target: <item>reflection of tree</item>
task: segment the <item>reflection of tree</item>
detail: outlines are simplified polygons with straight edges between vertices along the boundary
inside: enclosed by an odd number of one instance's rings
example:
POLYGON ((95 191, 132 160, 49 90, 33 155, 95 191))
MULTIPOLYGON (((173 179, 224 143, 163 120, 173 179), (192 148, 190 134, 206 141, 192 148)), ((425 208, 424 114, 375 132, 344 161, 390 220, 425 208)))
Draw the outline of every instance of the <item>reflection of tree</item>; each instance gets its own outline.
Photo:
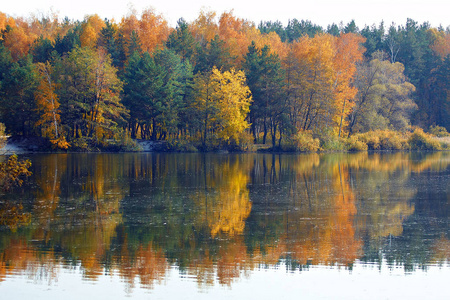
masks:
POLYGON ((61 230, 52 230, 53 234, 52 239, 55 246, 61 247, 70 255, 70 259, 80 261, 86 277, 94 279, 103 273, 103 266, 101 259, 105 257, 109 251, 112 239, 116 233, 116 228, 122 221, 122 216, 119 211, 120 201, 124 198, 125 188, 119 182, 122 170, 120 165, 113 163, 114 155, 78 155, 75 160, 67 162, 67 172, 72 173, 70 177, 78 180, 76 187, 65 196, 66 202, 59 207, 57 216, 53 221, 52 226, 61 230))
POLYGON ((450 240, 444 236, 440 236, 442 237, 440 238, 434 242, 433 249, 433 253, 432 262, 436 263, 441 265, 446 262, 450 262, 450 240))
POLYGON ((20 239, 14 239, 10 240, 8 246, 0 254, 0 282, 5 280, 6 277, 14 274, 23 274, 41 280, 46 280, 49 284, 57 280, 60 269, 59 261, 57 260, 53 251, 38 252, 26 242, 24 238, 20 239))
POLYGON ((361 154, 358 167, 353 161, 352 180, 359 185, 354 189, 357 194, 359 210, 358 219, 360 230, 366 234, 372 239, 375 239, 392 235, 397 236, 401 235, 403 231, 403 221, 408 217, 414 213, 414 206, 410 202, 416 191, 414 187, 407 185, 410 174, 410 162, 407 158, 405 153, 397 153, 391 156, 376 154, 364 156, 361 154))
POLYGON ((50 223, 54 217, 54 213, 59 204, 61 189, 61 179, 66 170, 67 161, 67 157, 66 153, 61 155, 46 155, 42 157, 41 164, 35 168, 34 173, 35 181, 39 188, 35 190, 34 213, 34 218, 37 219, 38 225, 33 238, 48 241, 50 237, 48 236, 50 223))
POLYGON ((205 181, 205 188, 204 193, 199 192, 195 200, 200 209, 200 215, 196 218, 198 222, 207 224, 213 238, 221 233, 231 236, 238 234, 242 234, 245 226, 245 219, 249 216, 251 209, 251 204, 249 200, 249 195, 247 187, 249 180, 248 172, 251 168, 248 164, 238 160, 228 159, 221 163, 212 165, 204 175, 205 181))
POLYGON ((31 224, 19 227, 17 232, 0 230, 0 280, 11 274, 21 273, 36 278, 44 274, 46 279, 55 278, 61 265, 79 265, 85 277, 94 280, 102 274, 120 274, 131 292, 137 281, 142 287, 151 288, 166 276, 170 267, 174 265, 184 274, 196 278, 200 287, 218 284, 229 285, 256 268, 285 261, 289 268, 300 268, 313 264, 351 267, 356 260, 383 261, 410 266, 448 261, 448 223, 432 221, 448 218, 448 176, 437 176, 436 182, 429 182, 432 171, 448 175, 449 153, 441 152, 422 155, 406 153, 382 154, 378 153, 289 155, 154 154, 96 155, 40 155, 33 164, 34 186, 22 188, 23 199, 32 197, 32 203, 24 202, 23 214, 31 213, 31 224), (417 188, 429 184, 428 191, 417 188))
MULTIPOLYGON (((59 155, 44 155, 40 157, 40 164, 34 165, 34 179, 38 187, 32 192, 34 196, 32 224, 32 237, 34 241, 39 241, 36 246, 46 251, 56 249, 63 254, 69 263, 79 261, 87 277, 94 278, 103 273, 103 266, 100 258, 104 258, 109 250, 111 241, 115 234, 115 227, 123 221, 119 211, 119 204, 125 189, 117 184, 113 179, 117 179, 118 174, 117 165, 111 163, 113 157, 105 155, 96 155, 72 156, 65 154, 59 155), (112 176, 105 180, 105 174, 112 176), (63 185, 64 191, 60 190, 63 185)), ((36 248, 29 246, 32 250, 36 248)))
MULTIPOLYGON (((285 252, 279 254, 298 264, 304 265, 309 264, 332 264, 347 265, 352 263, 360 254, 361 242, 355 235, 355 230, 353 226, 353 219, 356 213, 355 200, 349 184, 347 167, 338 162, 321 162, 317 164, 312 163, 315 157, 299 156, 295 160, 288 163, 280 161, 279 165, 293 166, 280 172, 292 175, 286 186, 287 196, 286 200, 281 200, 279 204, 284 205, 281 223, 285 223, 285 231, 280 236, 277 243, 283 245, 285 252)), ((272 199, 280 199, 286 192, 282 190, 281 196, 272 195, 272 199)), ((283 183, 283 175, 281 175, 279 183, 283 183)))
POLYGON ((168 269, 168 265, 166 257, 161 249, 155 250, 151 244, 144 246, 140 244, 137 250, 131 255, 118 256, 113 259, 113 263, 116 265, 121 277, 123 277, 128 284, 130 289, 134 287, 135 278, 138 277, 142 287, 152 288, 155 282, 160 283, 164 277, 168 269))
POLYGON ((4 226, 8 227, 11 231, 15 232, 19 226, 24 226, 30 224, 31 215, 23 211, 23 204, 14 204, 8 201, 6 202, 0 203, 0 226, 4 226))

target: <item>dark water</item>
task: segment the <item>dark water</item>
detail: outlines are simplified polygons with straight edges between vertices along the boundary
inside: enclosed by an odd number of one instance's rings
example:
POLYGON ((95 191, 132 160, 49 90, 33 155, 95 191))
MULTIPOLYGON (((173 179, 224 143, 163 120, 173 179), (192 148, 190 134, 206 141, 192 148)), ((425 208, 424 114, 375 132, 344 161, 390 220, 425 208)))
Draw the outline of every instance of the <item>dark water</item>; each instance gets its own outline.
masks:
POLYGON ((91 299, 119 299, 125 297, 149 299, 255 299, 331 298, 336 299, 450 299, 450 294, 447 284, 450 277, 450 153, 435 153, 274 155, 270 154, 60 154, 30 155, 33 174, 26 185, 0 197, 0 299, 91 299))

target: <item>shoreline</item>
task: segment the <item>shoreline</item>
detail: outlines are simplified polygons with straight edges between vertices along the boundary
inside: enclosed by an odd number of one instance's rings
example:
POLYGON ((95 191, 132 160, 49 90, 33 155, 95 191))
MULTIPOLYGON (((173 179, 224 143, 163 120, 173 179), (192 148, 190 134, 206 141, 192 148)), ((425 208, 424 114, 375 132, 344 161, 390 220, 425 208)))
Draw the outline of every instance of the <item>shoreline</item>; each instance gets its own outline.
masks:
POLYGON ((30 154, 65 154, 86 153, 90 154, 123 153, 206 153, 229 154, 234 154, 239 153, 243 154, 248 153, 273 154, 281 155, 282 154, 310 154, 314 153, 321 154, 346 153, 359 153, 363 152, 372 153, 387 153, 410 152, 422 152, 426 153, 433 152, 449 152, 450 149, 433 150, 417 149, 380 149, 374 150, 370 149, 366 150, 330 150, 308 151, 299 151, 283 150, 278 147, 274 149, 263 144, 255 144, 254 150, 230 151, 225 149, 221 149, 206 151, 194 151, 168 150, 161 146, 166 143, 161 141, 136 140, 140 147, 139 150, 100 151, 77 151, 73 150, 71 151, 51 150, 47 148, 41 148, 35 144, 27 144, 7 141, 4 146, 0 150, 0 156, 7 156, 15 154, 19 155, 30 154))

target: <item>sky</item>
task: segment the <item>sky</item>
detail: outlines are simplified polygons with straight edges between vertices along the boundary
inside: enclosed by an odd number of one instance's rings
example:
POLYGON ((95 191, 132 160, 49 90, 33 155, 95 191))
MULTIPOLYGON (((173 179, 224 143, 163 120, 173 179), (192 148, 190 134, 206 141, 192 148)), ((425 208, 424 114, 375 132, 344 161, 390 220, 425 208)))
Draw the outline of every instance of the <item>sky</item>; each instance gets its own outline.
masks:
POLYGON ((367 25, 379 25, 382 20, 387 25, 394 23, 398 25, 405 25, 407 18, 411 18, 420 23, 427 21, 435 28, 441 25, 445 28, 450 26, 450 0, 301 0, 261 0, 257 1, 235 0, 133 0, 129 1, 111 0, 13 0, 3 2, 0 6, 0 11, 14 17, 28 17, 32 14, 48 14, 51 10, 58 13, 60 17, 69 17, 69 19, 82 20, 85 15, 96 14, 103 18, 114 19, 118 22, 133 7, 140 14, 144 8, 154 8, 157 14, 162 14, 172 27, 175 27, 177 20, 182 17, 189 22, 195 20, 201 9, 216 11, 219 15, 223 12, 233 10, 236 17, 247 19, 257 24, 261 21, 281 21, 285 26, 289 19, 308 20, 325 28, 332 23, 349 23, 353 18, 360 29, 367 25))

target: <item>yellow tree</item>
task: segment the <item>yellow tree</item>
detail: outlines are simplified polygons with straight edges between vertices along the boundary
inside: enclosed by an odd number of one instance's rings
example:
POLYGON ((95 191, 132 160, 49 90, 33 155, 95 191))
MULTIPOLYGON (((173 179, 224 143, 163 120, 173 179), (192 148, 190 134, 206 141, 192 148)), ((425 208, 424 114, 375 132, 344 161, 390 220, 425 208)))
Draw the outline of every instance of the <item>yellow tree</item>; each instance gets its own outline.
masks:
POLYGON ((37 63, 40 77, 40 82, 35 94, 36 107, 40 116, 39 120, 36 122, 36 126, 41 128, 43 137, 48 138, 55 147, 62 149, 66 149, 70 146, 66 141, 64 135, 61 134, 60 125, 61 121, 60 116, 58 97, 55 92, 55 85, 52 81, 51 76, 52 68, 49 62, 45 63, 37 63))
POLYGON ((105 25, 104 21, 96 14, 86 18, 86 19, 82 26, 82 31, 80 37, 81 46, 84 47, 90 47, 92 48, 96 46, 98 37, 101 30, 105 25))
POLYGON ((203 146, 212 146, 205 143, 215 144, 221 142, 228 143, 232 140, 238 144, 240 135, 249 125, 246 119, 252 99, 250 90, 246 84, 246 79, 243 71, 236 71, 233 69, 223 72, 214 67, 210 73, 200 73, 195 77, 194 82, 195 98, 192 104, 192 109, 198 114, 199 128, 202 133, 202 140, 203 146))
POLYGON ((352 83, 356 72, 356 63, 362 61, 363 57, 364 49, 361 45, 365 40, 362 36, 352 33, 348 33, 346 34, 341 34, 335 41, 334 71, 335 77, 334 86, 334 104, 336 108, 336 113, 333 117, 334 131, 338 131, 338 136, 340 137, 348 123, 348 117, 351 112, 353 105, 352 101, 355 97, 357 93, 357 90, 352 83))
POLYGON ((141 42, 142 50, 151 53, 157 48, 155 47, 162 45, 167 39, 169 35, 170 31, 167 22, 162 15, 157 15, 153 9, 147 9, 143 11, 139 25, 139 30, 138 34, 141 42))
POLYGON ((18 26, 16 27, 7 27, 3 35, 3 42, 4 46, 10 50, 13 60, 16 61, 28 54, 31 44, 34 40, 32 37, 28 36, 26 30, 23 28, 18 26))
POLYGON ((320 34, 312 38, 305 36, 291 45, 290 53, 285 60, 285 64, 288 94, 291 102, 292 110, 295 114, 295 121, 296 125, 299 130, 316 130, 330 125, 330 118, 334 113, 332 103, 333 92, 332 88, 334 80, 333 67, 334 47, 334 37, 327 34, 320 34))
MULTIPOLYGON (((0 12, 0 32, 6 29, 7 26, 14 27, 16 26, 15 21, 12 17, 9 16, 2 12, 0 12)), ((2 40, 2 36, 0 34, 0 40, 2 40)))
POLYGON ((216 12, 210 11, 206 12, 202 10, 199 16, 195 21, 191 23, 189 27, 192 34, 196 40, 202 44, 205 44, 213 39, 219 32, 218 27, 215 20, 216 16, 216 12))
POLYGON ((443 59, 447 56, 450 55, 450 33, 445 33, 441 31, 438 31, 434 29, 430 29, 431 33, 433 34, 434 38, 435 39, 433 44, 431 47, 433 51, 443 59))
POLYGON ((246 32, 253 26, 251 24, 243 19, 236 18, 233 14, 233 10, 229 12, 224 12, 221 16, 219 20, 219 35, 222 40, 224 40, 227 47, 230 51, 231 56, 235 57, 235 67, 239 67, 242 61, 244 56, 248 51, 248 47, 251 41, 249 43, 246 32))
POLYGON ((219 130, 218 135, 220 140, 228 142, 231 138, 235 141, 239 140, 239 134, 249 127, 249 123, 245 120, 249 112, 252 99, 250 90, 246 84, 246 79, 244 71, 236 71, 232 68, 230 71, 220 72, 217 68, 213 68, 211 80, 214 87, 215 87, 212 94, 213 99, 218 104, 217 125, 219 130))
MULTIPOLYGON (((126 41, 130 41, 132 37, 134 31, 136 35, 139 31, 139 27, 140 27, 138 18, 137 17, 137 11, 133 10, 129 12, 127 16, 123 17, 120 24, 119 29, 120 34, 123 35, 124 40, 126 41)), ((130 51, 129 50, 127 46, 125 50, 128 56, 133 54, 128 52, 130 51)))
POLYGON ((272 32, 265 34, 261 34, 260 30, 253 26, 246 29, 246 33, 248 44, 246 45, 250 45, 252 41, 253 41, 258 49, 262 49, 266 45, 270 47, 270 54, 277 54, 282 60, 286 57, 288 53, 288 49, 287 44, 282 42, 280 37, 276 32, 272 32))
MULTIPOLYGON (((51 10, 48 14, 44 15, 43 13, 33 14, 29 21, 30 26, 29 27, 30 36, 31 35, 38 37, 42 36, 43 39, 48 39, 53 42, 64 26, 59 24, 58 18, 58 14, 51 10)), ((64 36, 66 34, 60 34, 60 36, 64 36)))

